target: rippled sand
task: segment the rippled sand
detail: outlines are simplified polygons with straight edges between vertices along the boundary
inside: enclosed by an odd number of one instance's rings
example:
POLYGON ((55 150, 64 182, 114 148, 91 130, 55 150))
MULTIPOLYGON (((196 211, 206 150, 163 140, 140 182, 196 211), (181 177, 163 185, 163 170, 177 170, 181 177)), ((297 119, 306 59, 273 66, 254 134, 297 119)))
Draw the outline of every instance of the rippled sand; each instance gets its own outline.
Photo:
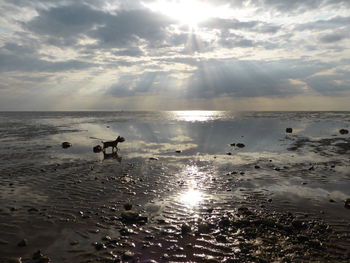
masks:
POLYGON ((231 113, 208 113, 179 113, 176 117, 154 113, 108 115, 93 113, 51 115, 46 113, 23 116, 2 113, 0 121, 0 131, 2 136, 0 198, 0 263, 21 257, 22 262, 61 262, 165 262, 350 262, 349 209, 344 208, 344 200, 350 197, 349 135, 338 135, 338 129, 347 127, 350 118, 348 113, 321 115, 295 113, 286 118, 285 114, 277 113, 235 115, 231 113), (91 148, 106 138, 112 139, 121 134, 126 138, 117 155, 94 154, 91 148), (72 148, 61 149, 62 141, 72 142, 72 148), (286 126, 294 126, 293 134, 285 134, 286 126), (229 145, 238 142, 246 144, 244 149, 229 145), (32 259, 39 249, 42 255, 32 259))

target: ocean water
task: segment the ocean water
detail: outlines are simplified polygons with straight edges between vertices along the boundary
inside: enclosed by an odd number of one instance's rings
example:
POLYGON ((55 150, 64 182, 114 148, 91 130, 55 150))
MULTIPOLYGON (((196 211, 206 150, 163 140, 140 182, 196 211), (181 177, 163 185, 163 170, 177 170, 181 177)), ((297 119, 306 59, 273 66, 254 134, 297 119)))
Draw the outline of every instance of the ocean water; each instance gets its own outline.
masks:
MULTIPOLYGON (((55 253, 60 262, 67 262, 58 256, 66 247, 61 245, 70 238, 75 238, 67 228, 60 229, 62 220, 76 220, 76 213, 109 203, 122 203, 126 201, 140 204, 151 215, 176 213, 174 225, 182 222, 183 218, 197 218, 194 210, 203 211, 214 206, 226 211, 235 208, 237 204, 253 207, 266 207, 274 211, 312 214, 314 218, 318 216, 339 228, 341 233, 345 233, 350 219, 350 210, 344 207, 344 200, 350 197, 350 134, 339 134, 339 129, 350 129, 350 112, 238 112, 216 111, 175 111, 171 112, 0 112, 0 206, 0 226, 6 229, 8 220, 12 220, 19 230, 7 231, 3 238, 12 242, 19 239, 33 219, 26 214, 27 208, 36 207, 41 211, 51 211, 46 216, 55 222, 55 232, 49 225, 40 232, 47 234, 50 228, 52 245, 46 250, 55 253), (125 137, 125 142, 119 144, 117 154, 108 149, 105 153, 93 153, 93 147, 114 139, 119 135, 125 137), (61 143, 70 142, 73 146, 63 150, 61 143), (62 234, 64 241, 56 242, 54 235, 62 234), (287 126, 293 128, 293 133, 286 133, 287 126), (237 143, 245 144, 243 148, 236 147, 237 143), (109 183, 117 178, 117 185, 109 183), (7 209, 15 212, 8 214, 7 209)), ((16 249, 6 248, 10 255, 15 254, 16 249)), ((38 221, 38 226, 46 225, 38 221)), ((36 236, 34 229, 30 234, 36 236)), ((174 216, 168 216, 172 221, 174 216)))

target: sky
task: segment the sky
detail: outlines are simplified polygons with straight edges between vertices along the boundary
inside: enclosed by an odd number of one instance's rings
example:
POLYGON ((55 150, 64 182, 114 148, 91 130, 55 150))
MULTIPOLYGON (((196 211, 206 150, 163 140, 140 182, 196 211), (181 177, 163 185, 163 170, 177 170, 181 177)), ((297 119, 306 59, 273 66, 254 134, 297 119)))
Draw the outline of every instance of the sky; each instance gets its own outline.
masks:
POLYGON ((350 110, 350 0, 344 0, 181 0, 0 0, 0 110, 251 110, 350 110))

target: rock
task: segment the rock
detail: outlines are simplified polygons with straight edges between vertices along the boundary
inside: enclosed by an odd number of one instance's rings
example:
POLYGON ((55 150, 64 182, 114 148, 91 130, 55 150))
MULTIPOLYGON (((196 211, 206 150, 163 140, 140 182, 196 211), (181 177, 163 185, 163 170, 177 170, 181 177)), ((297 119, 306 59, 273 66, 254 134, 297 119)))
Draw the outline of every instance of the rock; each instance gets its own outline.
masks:
POLYGON ((135 255, 133 252, 129 251, 125 251, 122 256, 123 260, 127 260, 126 261, 133 259, 133 258, 135 255))
POLYGON ((39 249, 38 251, 33 254, 32 257, 33 260, 36 260, 44 256, 39 249))
POLYGON ((93 151, 94 153, 98 153, 102 151, 102 147, 99 145, 97 145, 93 147, 93 151))
POLYGON ((260 169, 260 166, 259 165, 255 165, 254 168, 256 169, 260 169))
POLYGON ((191 230, 191 226, 187 225, 189 224, 184 223, 183 225, 182 223, 181 230, 182 234, 184 235, 191 232, 192 228, 191 230))
POLYGON ((235 145, 236 147, 236 143, 231 143, 230 146, 234 147, 235 145))
POLYGON ((340 134, 345 135, 343 134, 347 134, 350 132, 346 129, 340 129, 339 132, 340 134))
POLYGON ((119 231, 122 236, 128 236, 134 234, 134 231, 132 229, 128 228, 121 228, 123 229, 119 229, 121 230, 119 231))
POLYGON ((138 212, 133 210, 126 210, 121 213, 121 218, 123 221, 132 223, 137 222, 140 216, 138 212))
POLYGON ((131 224, 134 223, 144 223, 148 221, 148 219, 146 216, 142 216, 137 212, 133 210, 126 210, 121 213, 121 220, 125 223, 131 224))
POLYGON ((235 145, 239 148, 244 148, 245 146, 246 145, 242 143, 238 143, 235 145))
POLYGON ((26 211, 31 212, 39 212, 39 210, 38 209, 33 207, 34 208, 30 208, 26 211))
POLYGON ((154 157, 150 157, 149 160, 160 160, 158 158, 154 157))
POLYGON ((132 208, 132 204, 128 203, 125 203, 124 205, 124 209, 127 210, 131 210, 132 208))
POLYGON ((183 151, 179 150, 174 151, 177 153, 181 153, 183 151))
POLYGON ((345 200, 345 205, 344 203, 345 208, 346 208, 350 209, 350 198, 349 198, 345 200))
POLYGON ((26 239, 24 239, 20 241, 17 245, 19 247, 23 247, 27 246, 27 242, 28 243, 26 239))
POLYGON ((220 235, 216 237, 216 241, 222 243, 226 243, 227 241, 227 240, 226 236, 222 235, 220 235))
POLYGON ((210 232, 211 230, 211 226, 207 223, 200 223, 198 226, 198 232, 202 234, 206 234, 210 232))
POLYGON ((72 146, 72 144, 68 142, 62 142, 62 148, 66 149, 67 148, 68 148, 72 146))
POLYGON ((98 250, 106 249, 106 248, 105 244, 97 242, 94 242, 93 245, 97 251, 98 250))
POLYGON ((293 129, 291 128, 286 128, 286 133, 292 133, 293 131, 293 129))
POLYGON ((227 152, 226 155, 232 155, 232 153, 231 152, 227 152))

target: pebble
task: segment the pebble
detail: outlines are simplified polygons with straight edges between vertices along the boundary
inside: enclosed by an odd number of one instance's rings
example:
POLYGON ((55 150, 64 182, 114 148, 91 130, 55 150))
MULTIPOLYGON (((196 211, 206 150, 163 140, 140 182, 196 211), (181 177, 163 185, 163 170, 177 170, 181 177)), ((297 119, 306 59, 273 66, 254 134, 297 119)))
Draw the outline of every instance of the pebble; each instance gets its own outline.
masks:
POLYGON ((345 208, 346 208, 350 209, 350 198, 349 198, 345 200, 345 205, 344 203, 345 208))
POLYGON ((127 210, 131 210, 132 208, 132 204, 128 203, 125 203, 124 205, 124 209, 127 210))
POLYGON ((347 134, 350 132, 346 129, 340 129, 339 132, 340 134, 345 135, 343 134, 347 134))
POLYGON ((105 244, 97 242, 94 242, 93 245, 97 251, 98 250, 106 249, 106 248, 105 244))
POLYGON ((182 223, 181 230, 182 234, 184 235, 191 232, 192 231, 191 226, 187 225, 189 224, 184 223, 183 225, 182 223))
POLYGON ((68 148, 72 146, 72 144, 68 142, 62 142, 62 148, 66 149, 67 148, 68 148))
POLYGON ((122 260, 129 260, 134 259, 132 258, 136 255, 132 252, 130 251, 125 251, 123 254, 122 258, 124 259, 122 260))
POLYGON ((27 246, 27 242, 28 243, 26 239, 24 239, 20 241, 17 245, 19 247, 23 247, 27 246))

